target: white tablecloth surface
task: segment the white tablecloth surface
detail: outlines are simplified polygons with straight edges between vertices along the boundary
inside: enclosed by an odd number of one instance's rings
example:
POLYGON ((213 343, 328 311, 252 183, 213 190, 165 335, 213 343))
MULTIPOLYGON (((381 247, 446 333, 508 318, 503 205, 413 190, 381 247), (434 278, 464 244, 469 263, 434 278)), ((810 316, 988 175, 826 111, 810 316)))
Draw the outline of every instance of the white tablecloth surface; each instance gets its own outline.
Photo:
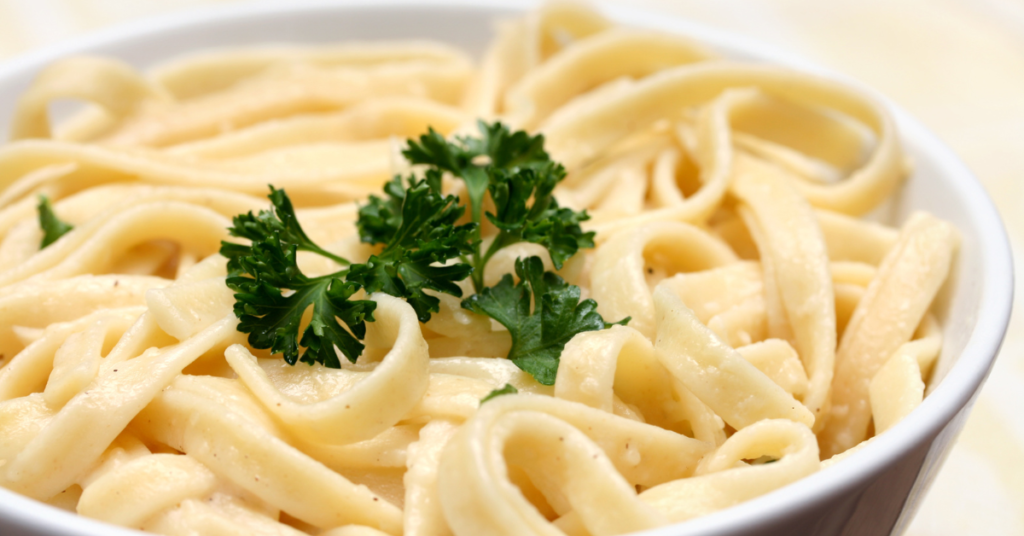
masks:
MULTIPOLYGON (((877 89, 917 117, 946 141, 977 174, 997 203, 1010 232, 1018 278, 1024 269, 1024 119, 1024 1, 1020 0, 722 0, 612 0, 616 3, 682 17, 718 28, 747 35, 856 78, 877 89)), ((909 531, 907 536, 1018 536, 1024 534, 1024 335, 1017 313, 996 366, 965 429, 909 531)), ((247 0, 0 0, 0 59, 108 26, 218 4, 241 2, 247 0)), ((1020 293, 1014 300, 1020 313, 1020 293)))

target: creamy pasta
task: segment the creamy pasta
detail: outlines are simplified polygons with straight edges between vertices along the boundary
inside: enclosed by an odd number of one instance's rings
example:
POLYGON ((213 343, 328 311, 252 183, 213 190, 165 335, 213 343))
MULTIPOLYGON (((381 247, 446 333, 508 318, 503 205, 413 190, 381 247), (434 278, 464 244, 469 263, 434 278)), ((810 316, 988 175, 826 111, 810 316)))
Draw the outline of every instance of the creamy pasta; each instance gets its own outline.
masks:
MULTIPOLYGON (((144 75, 114 59, 69 57, 46 68, 17 103, 10 142, 0 148, 0 487, 105 522, 167 535, 611 535, 686 521, 772 491, 841 460, 850 449, 891 428, 920 404, 942 341, 941 327, 928 309, 950 271, 958 235, 949 224, 922 212, 893 227, 863 218, 896 192, 909 172, 893 119, 881 102, 845 84, 784 68, 735 62, 688 38, 614 26, 595 11, 573 4, 550 4, 519 19, 504 21, 478 66, 464 52, 438 42, 377 42, 215 51, 173 60, 144 75), (241 334, 220 248, 235 215, 267 208, 266 184, 286 190, 308 237, 336 255, 362 262, 379 251, 360 240, 355 225, 360 205, 397 173, 417 172, 400 156, 406 140, 432 129, 448 137, 472 132, 477 118, 544 135, 546 151, 568 171, 553 193, 562 206, 587 211, 596 246, 571 256, 556 272, 594 302, 602 318, 629 322, 575 335, 561 351, 554 385, 544 385, 509 360, 511 333, 496 321, 462 307, 456 296, 430 291, 440 306, 425 324, 408 302, 380 291, 364 297, 376 305, 358 361, 335 367, 288 363, 241 334), (74 228, 41 249, 40 195, 51 199, 53 215, 74 228), (58 98, 84 101, 88 108, 53 127, 47 109, 58 98), (503 385, 518 392, 480 402, 503 385)), ((486 264, 482 284, 495 287, 521 257, 539 256, 548 271, 558 265, 542 245, 521 242, 499 250, 486 264)), ((322 275, 338 269, 332 260, 300 251, 297 262, 305 274, 322 275)), ((443 189, 461 197, 468 195, 464 184, 446 177, 443 189)))

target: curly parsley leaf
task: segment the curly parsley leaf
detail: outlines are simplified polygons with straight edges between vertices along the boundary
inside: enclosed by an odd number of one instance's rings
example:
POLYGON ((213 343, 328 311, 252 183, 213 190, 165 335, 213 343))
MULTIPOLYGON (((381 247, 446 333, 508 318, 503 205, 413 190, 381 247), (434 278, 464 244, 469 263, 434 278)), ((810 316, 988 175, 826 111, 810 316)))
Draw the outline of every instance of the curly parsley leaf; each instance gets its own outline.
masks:
POLYGON ((403 154, 410 163, 427 165, 452 174, 463 179, 466 185, 474 222, 481 223, 484 196, 491 182, 491 173, 495 170, 513 170, 543 165, 550 162, 550 158, 543 148, 544 139, 542 135, 531 136, 524 131, 511 132, 508 127, 499 122, 491 124, 478 120, 479 138, 461 137, 451 143, 431 128, 428 133, 420 136, 419 141, 411 140, 403 154))
POLYGON ((534 168, 520 169, 510 173, 495 172, 489 189, 497 213, 486 213, 487 219, 501 231, 483 257, 483 264, 499 249, 518 242, 525 241, 541 244, 547 248, 556 269, 561 269, 564 263, 581 249, 594 247, 594 232, 583 232, 580 223, 590 218, 586 212, 560 207, 552 194, 555 185, 565 177, 565 170, 560 164, 551 162, 534 168), (527 207, 527 201, 532 198, 534 203, 527 207))
POLYGON ((48 198, 44 195, 40 195, 37 207, 39 224, 44 233, 43 237, 40 244, 40 249, 44 249, 56 241, 65 234, 72 230, 73 226, 59 219, 55 213, 48 198))
MULTIPOLYGON (((521 241, 527 241, 543 245, 548 249, 553 262, 558 269, 581 248, 593 247, 593 233, 584 233, 579 224, 589 218, 585 211, 577 211, 559 206, 552 195, 554 188, 566 175, 566 170, 544 151, 544 138, 540 135, 532 136, 523 131, 512 131, 499 122, 489 124, 482 121, 478 123, 480 138, 462 137, 451 143, 433 129, 416 140, 410 140, 408 148, 402 153, 411 163, 429 166, 435 172, 448 172, 465 182, 472 212, 472 220, 480 224, 485 216, 500 231, 485 252, 474 251, 472 257, 474 287, 479 291, 483 288, 483 271, 488 260, 500 249, 521 241), (483 213, 484 197, 489 193, 496 207, 495 213, 483 213)), ((373 207, 379 213, 383 207, 373 207)))
POLYGON ((386 243, 396 233, 402 222, 402 206, 406 193, 400 176, 396 175, 392 180, 385 184, 384 189, 385 197, 370 196, 366 205, 360 207, 358 213, 357 227, 361 242, 372 244, 386 243))
POLYGON ((483 166, 473 162, 483 154, 468 147, 463 139, 454 144, 446 140, 444 136, 437 132, 433 128, 429 128, 428 133, 420 136, 419 141, 409 140, 407 148, 402 153, 411 164, 422 164, 427 165, 438 171, 446 171, 463 179, 466 185, 474 222, 480 223, 484 196, 489 182, 483 166))
POLYGON ((307 363, 319 363, 332 368, 340 367, 335 347, 354 363, 365 346, 358 340, 365 336, 365 321, 372 321, 376 303, 369 300, 349 300, 360 286, 342 280, 347 270, 311 279, 302 272, 295 261, 299 249, 317 253, 347 265, 347 260, 325 251, 308 238, 299 224, 290 201, 285 192, 271 188, 272 209, 254 215, 250 212, 235 217, 229 232, 232 236, 250 239, 251 245, 222 242, 220 253, 228 258, 229 276, 225 284, 235 292, 234 313, 240 320, 238 331, 249 334, 248 342, 254 348, 271 350, 293 365, 300 360, 307 363), (312 319, 299 336, 303 317, 311 306, 312 319))
POLYGON ((596 310, 597 304, 591 299, 580 301, 580 287, 568 284, 554 273, 545 272, 540 257, 516 260, 515 270, 520 282, 514 284, 511 274, 505 274, 499 283, 463 300, 462 306, 471 311, 489 316, 507 328, 512 338, 512 347, 507 357, 542 384, 553 385, 556 377, 560 355, 566 343, 578 333, 605 329, 615 324, 626 324, 629 318, 616 323, 607 323, 596 310), (531 311, 531 303, 537 305, 531 311))
POLYGON ((368 242, 385 244, 381 253, 370 257, 366 263, 351 266, 346 280, 359 284, 369 292, 381 291, 404 299, 413 306, 420 321, 427 322, 433 313, 439 311, 440 299, 422 292, 427 289, 462 297, 462 289, 456 284, 469 276, 474 269, 467 263, 448 264, 452 260, 473 252, 476 246, 476 224, 455 225, 466 209, 458 204, 458 197, 442 195, 440 188, 440 171, 428 172, 426 179, 418 181, 410 178, 407 187, 399 191, 400 179, 392 180, 385 189, 388 199, 372 196, 370 202, 360 209, 359 227, 361 239, 368 242))
POLYGON ((499 396, 513 394, 517 394, 518 390, 512 385, 507 383, 501 388, 492 390, 492 391, 479 401, 481 405, 486 402, 490 400, 499 396))
MULTIPOLYGON (((256 215, 250 212, 233 217, 233 225, 228 232, 233 236, 249 239, 254 244, 264 240, 271 236, 277 236, 282 243, 293 245, 299 250, 312 252, 331 259, 343 265, 348 265, 349 261, 325 250, 314 243, 304 232, 295 215, 294 209, 290 199, 283 190, 279 190, 270 185, 270 192, 268 196, 272 205, 271 210, 262 210, 256 215)), ((234 256, 238 256, 242 250, 238 250, 234 256)))

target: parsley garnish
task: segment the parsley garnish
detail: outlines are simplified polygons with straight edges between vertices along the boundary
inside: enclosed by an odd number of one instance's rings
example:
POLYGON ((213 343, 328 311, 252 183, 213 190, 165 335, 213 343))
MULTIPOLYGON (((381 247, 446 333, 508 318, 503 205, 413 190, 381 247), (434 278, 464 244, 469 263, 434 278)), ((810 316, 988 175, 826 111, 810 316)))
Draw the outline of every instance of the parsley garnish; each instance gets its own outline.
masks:
POLYGON ((301 355, 301 361, 311 364, 317 362, 333 368, 341 368, 334 346, 354 363, 365 346, 358 340, 365 336, 365 320, 373 321, 372 313, 376 305, 374 301, 349 299, 360 287, 356 284, 343 281, 348 269, 322 276, 311 278, 302 273, 296 262, 297 250, 312 251, 347 266, 348 261, 324 250, 312 242, 301 229, 290 201, 285 192, 271 188, 272 209, 255 215, 251 212, 234 217, 229 233, 233 236, 250 239, 251 246, 222 242, 220 253, 228 258, 228 277, 226 283, 235 293, 234 311, 240 320, 238 331, 249 333, 248 342, 253 348, 270 349, 293 365, 300 359, 300 345, 306 349, 301 355), (312 304, 313 310, 312 318, 299 340, 299 330, 303 315, 312 304), (346 323, 347 331, 337 320, 346 323))
POLYGON ((486 402, 490 400, 499 396, 511 394, 517 394, 518 390, 512 385, 507 383, 501 388, 492 390, 492 391, 479 401, 481 405, 486 402))
POLYGON ((65 234, 73 229, 73 226, 59 219, 54 212, 48 197, 44 195, 40 195, 37 207, 40 227, 45 232, 40 244, 40 249, 44 249, 56 241, 65 234))
POLYGON ((580 302, 581 292, 579 287, 568 284, 556 274, 544 271, 541 259, 535 256, 527 259, 518 259, 515 264, 515 270, 520 282, 514 284, 511 274, 505 274, 498 284, 468 298, 461 303, 464 308, 491 317, 507 328, 512 338, 512 347, 507 357, 543 385, 554 385, 560 356, 566 343, 578 333, 605 329, 615 324, 626 324, 629 318, 616 323, 607 323, 596 310, 597 304, 592 298, 580 302), (537 305, 531 311, 531 302, 537 305))
MULTIPOLYGON (((486 218, 500 230, 485 252, 477 242, 471 254, 472 280, 476 292, 483 290, 484 268, 488 260, 499 250, 517 242, 526 241, 544 245, 549 251, 553 263, 557 269, 581 248, 593 247, 594 232, 583 232, 580 223, 590 218, 585 211, 578 212, 559 207, 551 192, 566 175, 564 167, 552 161, 543 148, 544 139, 542 135, 531 136, 523 131, 512 132, 499 122, 490 125, 480 120, 478 124, 481 138, 462 137, 451 143, 432 128, 417 141, 411 140, 403 154, 412 164, 426 164, 432 170, 449 172, 465 182, 469 199, 472 222, 482 224, 484 193, 490 193, 496 207, 496 213, 486 213, 486 218)), ((478 226, 475 237, 480 239, 478 226)))
MULTIPOLYGON (((432 129, 402 152, 411 163, 423 166, 422 176, 395 177, 384 186, 384 196, 373 196, 360 208, 356 225, 361 241, 382 247, 364 263, 353 263, 318 246, 304 233, 286 192, 271 187, 271 209, 234 217, 230 235, 250 240, 250 245, 222 242, 221 254, 228 258, 228 285, 235 293, 234 313, 240 318, 238 330, 247 333, 250 346, 282 354, 290 365, 298 361, 341 367, 335 348, 354 363, 362 351, 367 322, 373 322, 374 301, 351 299, 358 292, 383 292, 407 300, 423 323, 440 310, 440 300, 426 290, 462 297, 460 282, 470 277, 477 294, 463 301, 462 307, 495 319, 511 331, 513 343, 509 358, 543 384, 553 384, 563 345, 577 333, 610 327, 597 312, 594 300, 580 301, 580 289, 545 271, 539 256, 517 261, 518 285, 507 273, 495 287, 485 288, 483 274, 488 260, 500 249, 524 240, 546 246, 557 269, 582 248, 593 247, 594 232, 583 232, 579 224, 589 218, 586 213, 559 206, 551 193, 567 172, 543 150, 543 137, 510 130, 500 123, 479 123, 481 138, 458 138, 453 144, 432 129), (305 250, 330 259, 343 266, 339 271, 311 278, 298 269, 296 252, 305 250), (442 177, 446 172, 466 182, 471 221, 462 224, 467 208, 456 196, 442 193, 442 177), (482 251, 481 223, 485 217, 499 231, 482 251), (482 210, 487 193, 494 203, 494 212, 482 210), (301 330, 305 313, 312 307, 310 324, 301 330)), ((509 385, 484 399, 516 390, 509 385)))
POLYGON ((401 178, 396 176, 385 188, 388 199, 371 196, 369 203, 360 209, 357 225, 361 239, 365 242, 386 244, 381 253, 370 257, 367 263, 351 267, 346 280, 360 284, 368 292, 382 291, 406 299, 416 312, 420 322, 428 322, 432 312, 439 312, 440 299, 423 293, 424 288, 462 297, 462 290, 456 283, 469 276, 474 269, 465 263, 445 264, 449 260, 458 258, 472 251, 476 245, 477 224, 454 225, 463 214, 466 207, 458 206, 458 197, 441 194, 441 174, 437 171, 428 171, 426 179, 419 181, 409 178, 407 189, 401 187, 401 178))

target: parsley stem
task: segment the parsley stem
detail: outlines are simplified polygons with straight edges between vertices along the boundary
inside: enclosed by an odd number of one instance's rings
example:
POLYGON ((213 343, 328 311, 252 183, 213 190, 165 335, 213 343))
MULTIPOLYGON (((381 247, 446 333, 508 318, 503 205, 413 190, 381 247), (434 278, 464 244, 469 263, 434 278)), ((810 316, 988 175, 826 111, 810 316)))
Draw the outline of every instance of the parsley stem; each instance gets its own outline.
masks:
MULTIPOLYGON (((486 251, 482 256, 477 252, 474 256, 474 270, 472 276, 475 292, 479 293, 484 287, 484 270, 489 260, 501 249, 515 243, 521 241, 518 236, 501 230, 491 243, 486 251)), ((479 251, 479 244, 476 249, 479 251)))
POLYGON ((348 266, 352 263, 344 258, 325 250, 314 244, 310 243, 304 247, 300 248, 301 249, 315 253, 328 258, 344 266, 348 266))

